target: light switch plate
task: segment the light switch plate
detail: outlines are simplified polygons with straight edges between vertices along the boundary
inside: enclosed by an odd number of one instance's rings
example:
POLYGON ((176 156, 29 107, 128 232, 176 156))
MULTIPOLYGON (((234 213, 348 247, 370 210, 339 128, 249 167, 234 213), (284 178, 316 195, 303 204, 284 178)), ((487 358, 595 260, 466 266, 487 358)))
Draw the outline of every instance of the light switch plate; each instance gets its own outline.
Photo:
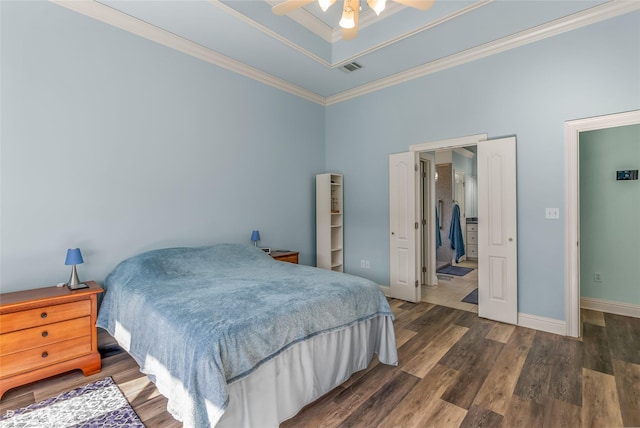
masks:
POLYGON ((546 216, 544 216, 548 219, 559 219, 559 208, 546 208, 546 216))

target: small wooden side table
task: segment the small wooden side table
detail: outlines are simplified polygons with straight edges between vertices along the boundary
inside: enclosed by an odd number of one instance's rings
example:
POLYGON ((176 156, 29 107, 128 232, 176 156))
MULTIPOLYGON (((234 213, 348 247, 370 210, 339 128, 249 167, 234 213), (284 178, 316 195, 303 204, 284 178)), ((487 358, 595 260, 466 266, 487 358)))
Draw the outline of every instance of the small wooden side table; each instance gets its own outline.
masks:
POLYGON ((101 357, 98 351, 96 322, 97 314, 97 295, 104 291, 95 281, 87 281, 89 288, 70 290, 67 286, 51 287, 0 294, 0 398, 9 389, 74 369, 81 369, 86 377, 101 371, 101 357))
POLYGON ((299 263, 299 252, 295 251, 271 251, 270 255, 275 259, 283 262, 287 262, 297 264, 299 263))

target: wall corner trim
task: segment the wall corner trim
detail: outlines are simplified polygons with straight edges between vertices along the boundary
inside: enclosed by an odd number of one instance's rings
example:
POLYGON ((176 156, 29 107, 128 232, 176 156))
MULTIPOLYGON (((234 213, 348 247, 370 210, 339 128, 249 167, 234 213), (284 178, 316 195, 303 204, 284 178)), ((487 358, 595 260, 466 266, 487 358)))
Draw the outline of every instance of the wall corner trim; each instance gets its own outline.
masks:
POLYGON ((518 326, 528 328, 564 336, 566 335, 566 324, 564 320, 559 320, 530 314, 518 313, 518 326))

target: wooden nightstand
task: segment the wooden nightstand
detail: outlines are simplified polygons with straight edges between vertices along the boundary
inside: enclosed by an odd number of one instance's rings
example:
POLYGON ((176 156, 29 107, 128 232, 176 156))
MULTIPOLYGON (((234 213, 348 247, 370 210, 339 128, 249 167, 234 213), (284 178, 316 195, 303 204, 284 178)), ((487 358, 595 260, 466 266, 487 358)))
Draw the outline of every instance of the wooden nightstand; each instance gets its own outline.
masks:
POLYGON ((0 294, 0 398, 9 389, 74 369, 81 369, 86 377, 101 371, 101 359, 97 346, 96 318, 97 314, 97 295, 103 291, 96 282, 88 281, 89 289, 70 290, 66 287, 52 287, 0 294))
POLYGON ((275 259, 280 261, 298 264, 299 262, 298 260, 299 252, 293 251, 271 251, 270 255, 275 259))

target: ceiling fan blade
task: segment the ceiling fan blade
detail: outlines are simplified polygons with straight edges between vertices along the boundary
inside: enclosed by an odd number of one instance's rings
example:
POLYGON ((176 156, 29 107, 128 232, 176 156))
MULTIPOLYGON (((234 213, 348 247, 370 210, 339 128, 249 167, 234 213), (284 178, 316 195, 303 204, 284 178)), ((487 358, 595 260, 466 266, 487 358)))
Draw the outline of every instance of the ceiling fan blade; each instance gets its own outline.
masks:
POLYGON ((285 0, 285 1, 276 5, 272 7, 272 12, 276 15, 285 15, 312 2, 316 0, 285 0))
POLYGON ((353 28, 349 29, 342 29, 342 40, 351 40, 356 38, 358 34, 359 20, 359 1, 355 0, 345 0, 345 2, 348 2, 348 6, 352 7, 354 14, 354 22, 355 24, 353 28))
POLYGON ((435 0, 394 0, 395 2, 414 8, 424 11, 432 7, 435 2, 435 0))

